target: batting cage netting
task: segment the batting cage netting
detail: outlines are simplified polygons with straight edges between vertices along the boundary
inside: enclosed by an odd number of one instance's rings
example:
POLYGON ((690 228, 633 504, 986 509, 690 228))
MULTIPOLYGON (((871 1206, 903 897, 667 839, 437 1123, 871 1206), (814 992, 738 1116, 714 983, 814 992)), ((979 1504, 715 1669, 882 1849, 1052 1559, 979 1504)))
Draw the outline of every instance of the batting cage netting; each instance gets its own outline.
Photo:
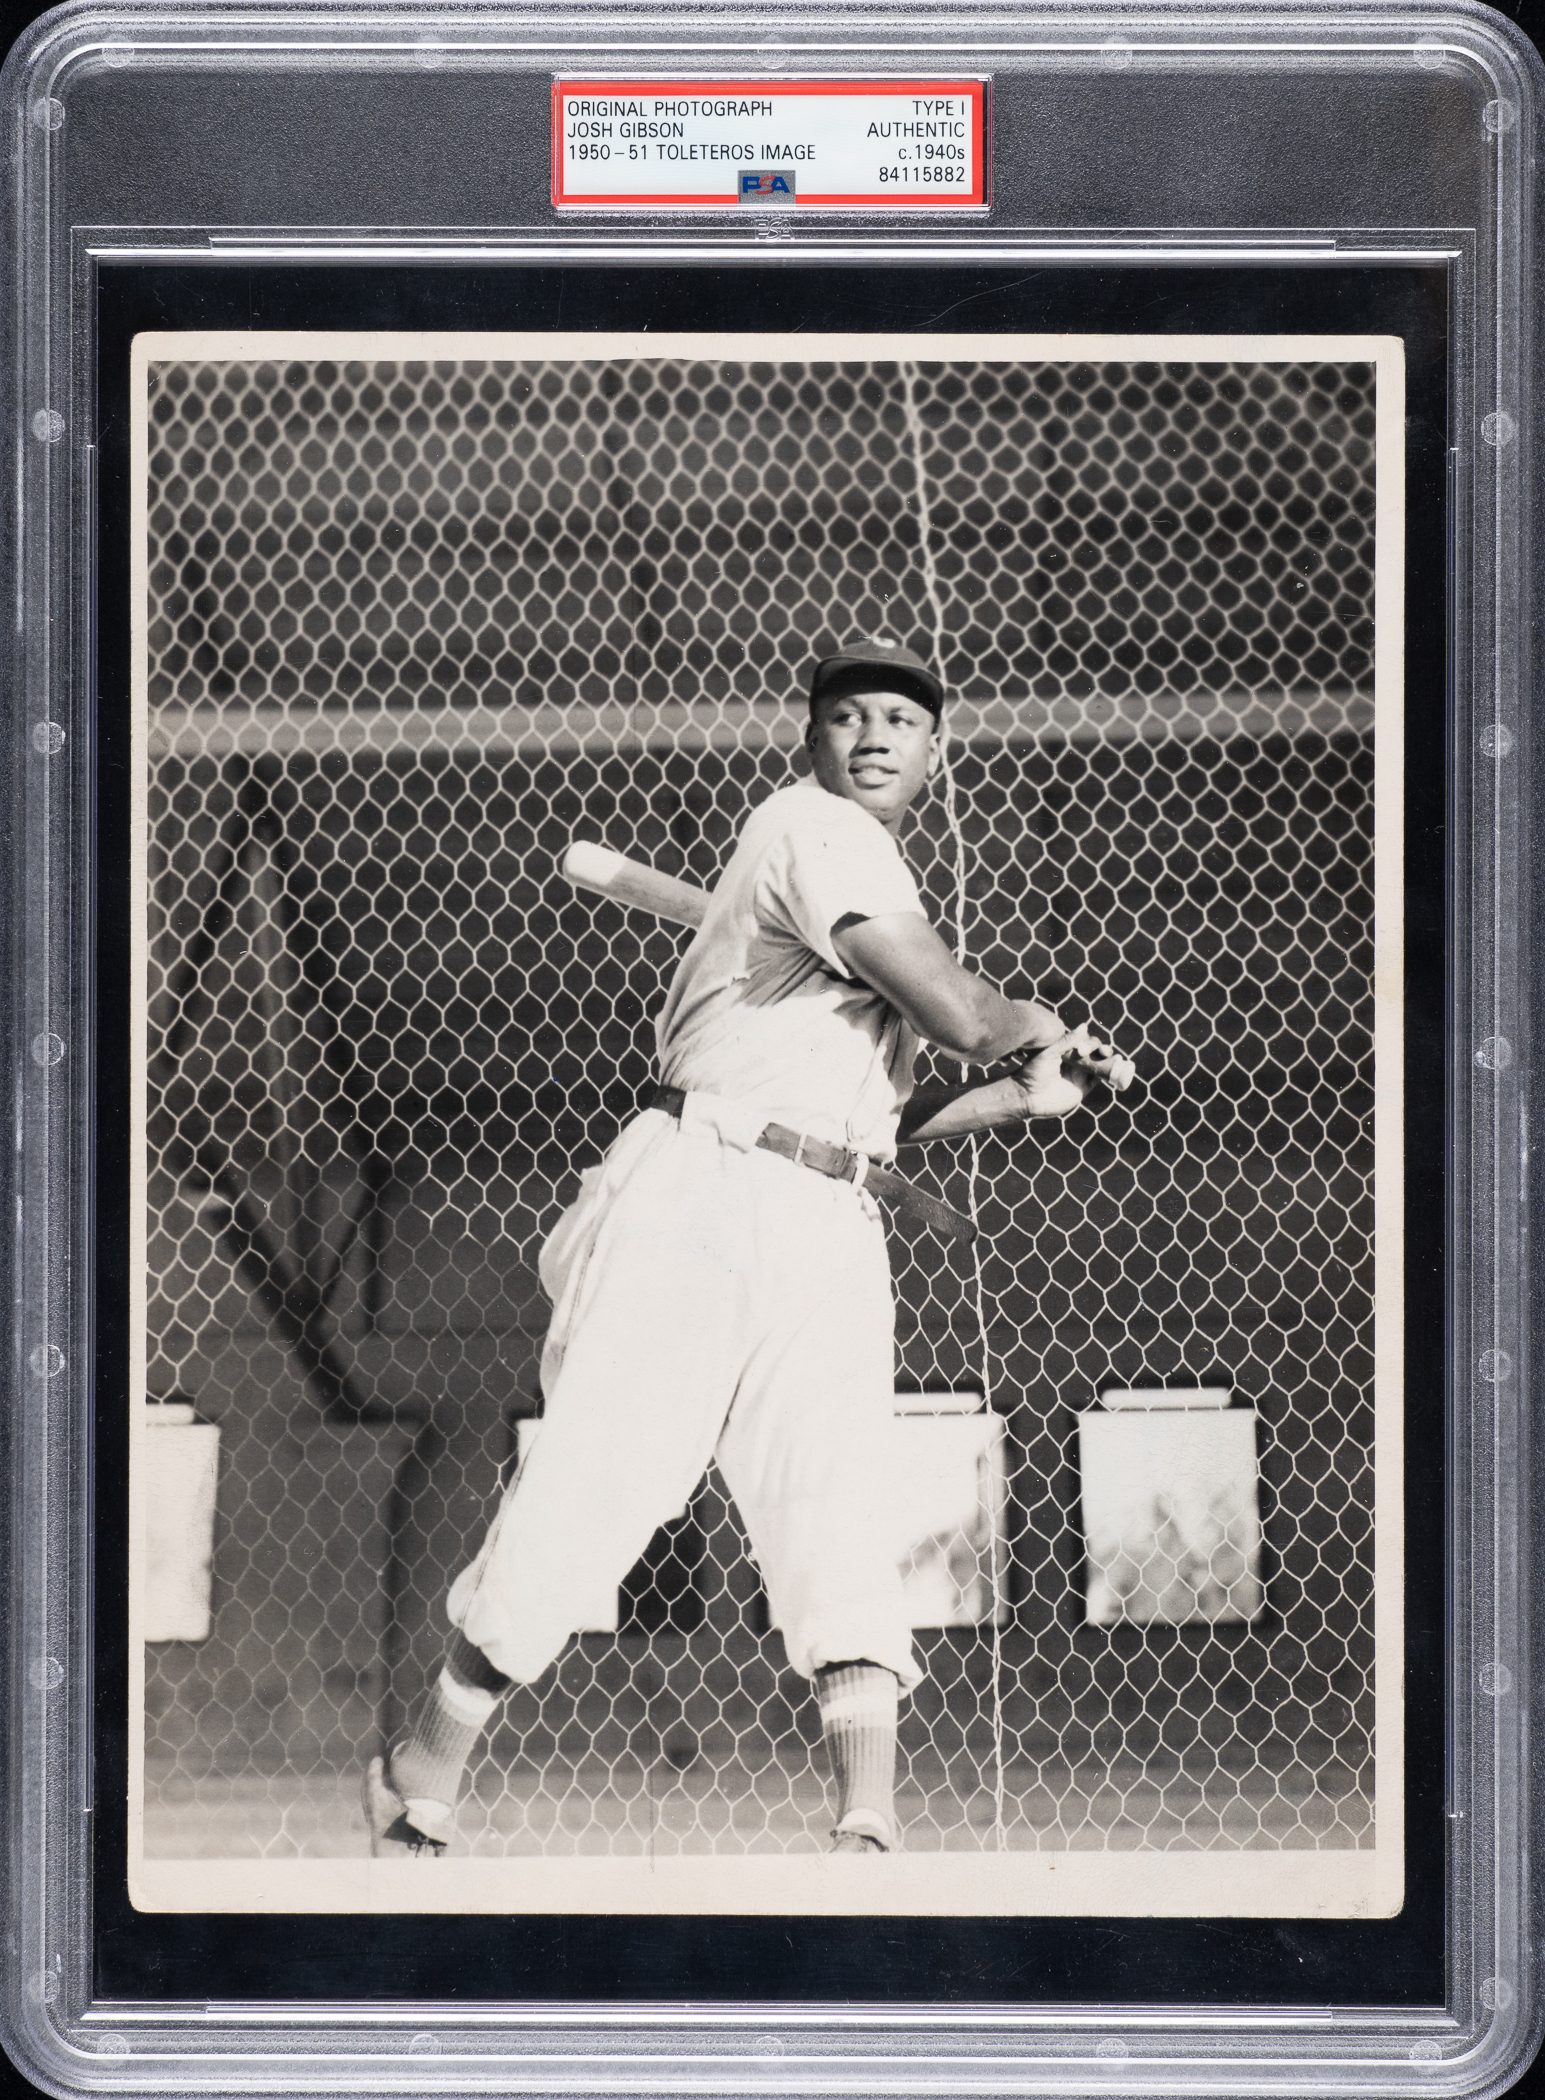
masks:
MULTIPOLYGON (((220 1427, 209 1635, 147 1644, 145 1844, 161 1856, 278 1856, 363 1850, 356 1777, 441 1661, 446 1587, 477 1541, 539 1408, 537 1248, 578 1181, 651 1087, 653 1018, 687 934, 568 887, 558 862, 581 837, 711 886, 749 808, 798 770, 810 663, 854 635, 885 630, 940 663, 950 691, 948 776, 914 812, 905 846, 942 931, 987 978, 1093 1020, 1138 1058, 1138 1084, 1068 1119, 909 1156, 914 1177, 981 1221, 977 1251, 890 1228, 899 1315, 897 1401, 907 1433, 951 1435, 975 1513, 912 1547, 925 1682, 903 1709, 899 1801, 907 1848, 1363 1847, 1372 1844, 1372 881, 1373 371, 1363 365, 928 362, 781 364, 676 356, 525 363, 160 363, 149 387, 149 1393, 220 1427), (1106 1391, 1221 1386, 1254 1413, 1259 1530, 1251 1606, 1175 1610, 1134 1577, 1102 1624, 1089 1601, 1080 1429, 1106 1391)), ((587 1630, 537 1686, 513 1692, 476 1762, 458 1839, 475 1853, 824 1850, 832 1796, 813 1698, 788 1670, 733 1508, 713 1472, 616 1594, 576 1601, 587 1630)))

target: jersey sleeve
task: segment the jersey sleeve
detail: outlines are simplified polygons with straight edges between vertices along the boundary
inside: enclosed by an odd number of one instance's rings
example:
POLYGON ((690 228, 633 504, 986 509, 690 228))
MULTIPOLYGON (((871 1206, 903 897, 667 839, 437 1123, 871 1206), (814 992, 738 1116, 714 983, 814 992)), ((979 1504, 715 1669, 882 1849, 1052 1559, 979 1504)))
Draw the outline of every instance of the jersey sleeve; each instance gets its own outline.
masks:
POLYGON ((845 920, 903 914, 927 918, 917 885, 888 832, 866 812, 835 797, 821 797, 831 808, 817 808, 787 832, 765 865, 758 909, 816 954, 831 971, 844 978, 851 974, 834 949, 832 930, 845 920))

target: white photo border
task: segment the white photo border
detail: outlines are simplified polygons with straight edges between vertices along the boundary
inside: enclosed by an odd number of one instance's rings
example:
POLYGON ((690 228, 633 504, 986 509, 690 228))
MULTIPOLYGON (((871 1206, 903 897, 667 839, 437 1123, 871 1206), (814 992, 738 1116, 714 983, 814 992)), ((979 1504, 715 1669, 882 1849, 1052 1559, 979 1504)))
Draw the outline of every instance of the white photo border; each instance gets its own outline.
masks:
POLYGON ((1404 1904, 1403 1127, 1403 677, 1405 505, 1404 346, 1398 337, 1366 335, 912 334, 218 331, 146 333, 134 339, 131 408, 132 888, 132 1323, 130 1392, 146 1390, 147 1005, 148 377, 152 364, 201 360, 601 361, 693 357, 808 364, 903 357, 980 361, 1365 362, 1376 368, 1374 772, 1375 1576, 1375 1843, 1363 1850, 897 1853, 854 1875, 849 1861, 812 1856, 444 1859, 433 1864, 363 1859, 171 1860, 144 1856, 143 1572, 147 1471, 141 1408, 131 1408, 129 1644, 129 1891, 135 1907, 149 1912, 539 1914, 817 1916, 1386 1918, 1404 1904))

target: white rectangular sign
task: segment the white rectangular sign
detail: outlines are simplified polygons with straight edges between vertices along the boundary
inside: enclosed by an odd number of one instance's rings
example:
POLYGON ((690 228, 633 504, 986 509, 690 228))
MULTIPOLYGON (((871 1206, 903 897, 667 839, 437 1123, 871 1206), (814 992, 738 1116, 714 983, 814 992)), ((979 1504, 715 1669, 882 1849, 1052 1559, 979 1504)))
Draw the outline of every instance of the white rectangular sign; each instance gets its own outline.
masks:
POLYGON ((553 196, 558 206, 697 206, 802 209, 813 207, 979 207, 985 202, 985 80, 791 81, 559 81, 553 86, 553 196))

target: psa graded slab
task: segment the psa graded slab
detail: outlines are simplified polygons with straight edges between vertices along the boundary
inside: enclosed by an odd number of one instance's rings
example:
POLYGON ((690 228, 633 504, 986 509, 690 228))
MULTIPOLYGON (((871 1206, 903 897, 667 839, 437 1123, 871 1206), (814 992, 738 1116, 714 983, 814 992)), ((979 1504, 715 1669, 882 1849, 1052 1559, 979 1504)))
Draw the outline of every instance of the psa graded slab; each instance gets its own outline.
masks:
POLYGON ((7 2046, 49 2091, 940 2091, 1470 2094, 1499 2089, 1535 2046, 1524 1715, 1534 1634, 1526 1129, 1536 988, 1530 926, 1534 54, 1489 10, 768 15, 281 6, 68 8, 9 61, 14 637, 7 880, 15 1118, 7 2046))

